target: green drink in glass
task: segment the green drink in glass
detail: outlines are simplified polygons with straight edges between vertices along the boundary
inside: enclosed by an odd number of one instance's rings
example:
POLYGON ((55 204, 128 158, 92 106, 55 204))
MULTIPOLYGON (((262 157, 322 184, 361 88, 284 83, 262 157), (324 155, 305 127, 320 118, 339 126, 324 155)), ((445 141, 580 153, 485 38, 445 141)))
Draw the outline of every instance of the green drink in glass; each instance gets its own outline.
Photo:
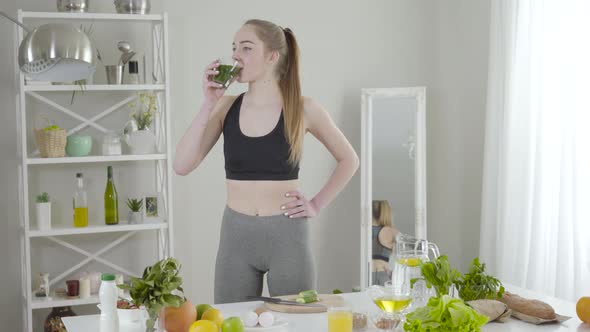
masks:
POLYGON ((230 61, 222 59, 219 66, 217 68, 218 74, 212 78, 213 81, 222 85, 222 88, 228 88, 236 76, 240 73, 241 69, 238 65, 238 61, 230 60, 230 61))

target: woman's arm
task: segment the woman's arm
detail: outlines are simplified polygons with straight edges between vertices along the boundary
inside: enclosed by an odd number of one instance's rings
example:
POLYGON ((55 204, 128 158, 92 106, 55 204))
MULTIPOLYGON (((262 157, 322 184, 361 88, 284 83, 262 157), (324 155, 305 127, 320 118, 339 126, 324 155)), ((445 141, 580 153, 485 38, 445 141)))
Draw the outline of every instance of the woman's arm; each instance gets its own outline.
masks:
POLYGON ((209 79, 218 73, 219 60, 215 60, 205 68, 202 79, 202 87, 204 99, 199 112, 192 122, 189 128, 177 145, 173 168, 176 173, 180 175, 187 175, 199 165, 217 141, 221 133, 225 115, 231 103, 236 97, 223 96, 226 89, 222 89, 221 85, 209 79))
POLYGON ((310 98, 305 98, 304 105, 306 112, 306 118, 308 131, 322 143, 336 159, 337 165, 328 181, 316 195, 311 199, 310 203, 316 207, 318 211, 326 207, 334 199, 350 180, 359 166, 359 158, 351 145, 339 129, 334 123, 329 114, 321 105, 310 98))
POLYGON ((200 111, 193 120, 190 126, 177 145, 173 167, 175 172, 180 175, 186 175, 197 168, 218 140, 221 134, 223 121, 225 114, 231 103, 235 98, 235 96, 224 96, 213 106, 207 103, 203 103, 200 111))
POLYGON ((331 177, 314 198, 308 200, 303 194, 296 190, 285 193, 285 196, 295 198, 290 202, 283 205, 281 209, 287 211, 283 214, 289 218, 308 217, 315 217, 321 209, 325 208, 344 188, 359 166, 359 159, 356 153, 346 138, 338 128, 326 110, 319 104, 310 98, 304 98, 303 106, 305 110, 305 122, 307 130, 321 142, 335 158, 338 163, 331 177))

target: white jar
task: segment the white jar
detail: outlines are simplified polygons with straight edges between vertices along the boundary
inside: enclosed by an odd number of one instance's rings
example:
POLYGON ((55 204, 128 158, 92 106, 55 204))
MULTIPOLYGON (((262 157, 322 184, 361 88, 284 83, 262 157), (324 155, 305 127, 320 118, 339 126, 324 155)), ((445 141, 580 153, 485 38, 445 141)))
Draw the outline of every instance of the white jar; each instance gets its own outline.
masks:
POLYGON ((111 274, 103 274, 101 277, 101 284, 99 292, 100 308, 101 312, 100 317, 100 332, 119 332, 119 326, 117 309, 118 289, 115 283, 115 275, 111 274))
POLYGON ((121 143, 120 137, 114 133, 110 132, 105 135, 103 139, 102 148, 102 154, 105 155, 120 155, 122 154, 121 143))

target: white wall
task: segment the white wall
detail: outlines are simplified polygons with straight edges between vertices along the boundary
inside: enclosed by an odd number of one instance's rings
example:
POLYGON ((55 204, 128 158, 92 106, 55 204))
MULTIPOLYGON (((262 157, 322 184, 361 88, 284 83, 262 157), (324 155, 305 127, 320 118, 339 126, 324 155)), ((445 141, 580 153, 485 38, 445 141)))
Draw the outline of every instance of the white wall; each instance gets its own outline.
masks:
MULTIPOLYGON (((153 0, 154 11, 168 10, 170 21, 171 78, 174 142, 178 140, 195 114, 201 99, 200 79, 203 67, 217 56, 229 54, 234 33, 246 19, 255 17, 273 20, 282 26, 292 28, 298 38, 302 52, 303 93, 322 102, 360 155, 360 89, 367 87, 391 87, 424 85, 428 87, 428 198, 429 236, 464 267, 469 258, 462 253, 477 252, 478 224, 487 56, 487 26, 489 1, 446 1, 374 0, 370 2, 313 1, 283 2, 268 0, 249 2, 224 0, 215 2, 177 1, 165 3, 153 0), (226 23, 220 24, 220 12, 226 23)), ((212 302, 215 254, 218 246, 220 219, 225 202, 225 192, 222 149, 219 143, 200 168, 187 177, 174 177, 174 201, 176 254, 183 264, 187 296, 197 303, 212 302)), ((19 268, 17 232, 16 145, 15 116, 12 49, 5 47, 0 49, 0 129, 2 163, 0 169, 2 195, 1 266, 7 266, 0 276, 0 314, 2 326, 20 328, 19 268)), ((348 290, 359 284, 359 178, 358 173, 341 195, 317 218, 313 219, 314 247, 317 257, 320 291, 330 291, 334 288, 348 290)), ((322 145, 308 136, 301 171, 302 189, 310 197, 321 188, 334 166, 334 162, 322 145)), ((14 13, 17 7, 32 10, 54 10, 54 2, 40 4, 33 0, 2 0, 2 9, 14 13)), ((12 45, 13 25, 0 19, 0 43, 12 45)), ((113 11, 109 4, 101 4, 100 10, 113 11)), ((245 88, 236 86, 230 92, 240 92, 245 88)))
POLYGON ((479 229, 486 91, 487 85, 488 41, 490 0, 447 0, 434 2, 433 40, 434 44, 433 61, 434 59, 433 85, 427 93, 429 102, 427 114, 428 157, 428 236, 440 246, 441 251, 448 254, 450 259, 461 271, 466 271, 470 262, 479 252, 479 229))

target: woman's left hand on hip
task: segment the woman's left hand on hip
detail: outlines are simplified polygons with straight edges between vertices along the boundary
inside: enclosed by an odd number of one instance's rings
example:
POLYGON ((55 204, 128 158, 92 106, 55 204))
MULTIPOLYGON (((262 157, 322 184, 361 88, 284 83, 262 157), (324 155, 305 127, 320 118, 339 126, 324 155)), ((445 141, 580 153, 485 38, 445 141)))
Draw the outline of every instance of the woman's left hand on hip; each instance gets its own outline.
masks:
POLYGON ((290 191, 285 194, 286 197, 294 198, 292 201, 281 206, 281 210, 285 211, 284 215, 290 218, 307 217, 313 217, 317 216, 319 212, 319 208, 313 203, 313 200, 308 200, 303 194, 298 191, 290 191))

